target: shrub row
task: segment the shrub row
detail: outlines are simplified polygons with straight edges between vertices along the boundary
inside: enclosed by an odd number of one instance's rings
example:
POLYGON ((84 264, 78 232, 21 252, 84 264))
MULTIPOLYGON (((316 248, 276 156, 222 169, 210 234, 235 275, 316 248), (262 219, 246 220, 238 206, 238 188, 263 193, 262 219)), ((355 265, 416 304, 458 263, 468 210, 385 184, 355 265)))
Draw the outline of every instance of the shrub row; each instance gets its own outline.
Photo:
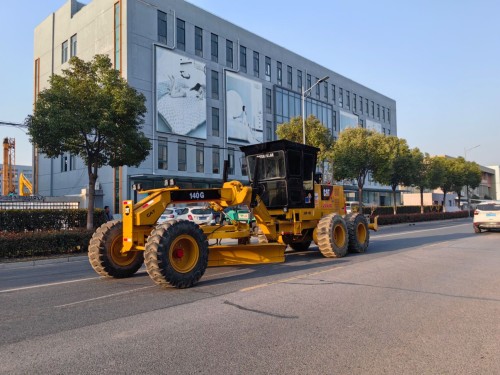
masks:
MULTIPOLYGON (((397 214, 420 214, 421 210, 421 206, 397 206, 397 214)), ((373 212, 374 215, 393 215, 393 206, 376 206, 373 212)), ((442 210, 442 206, 424 206, 424 213, 441 212, 442 210)), ((369 206, 363 206, 363 214, 372 214, 372 208, 369 206)))
POLYGON ((15 258, 38 257, 61 254, 87 253, 89 242, 93 232, 83 229, 77 230, 52 231, 36 232, 0 232, 0 261, 15 258))
POLYGON ((379 215, 378 220, 378 225, 387 225, 405 223, 410 223, 428 221, 440 220, 461 218, 465 218, 469 215, 468 211, 459 211, 455 212, 430 212, 422 214, 418 213, 409 214, 385 215, 379 215))
MULTIPOLYGON (((61 209, 63 210, 35 209, 12 210, 0 210, 0 231, 16 232, 33 231, 46 231, 77 228, 82 228, 86 227, 87 217, 87 209, 61 209)), ((104 210, 100 209, 95 209, 94 214, 94 226, 98 227, 106 221, 104 210)))

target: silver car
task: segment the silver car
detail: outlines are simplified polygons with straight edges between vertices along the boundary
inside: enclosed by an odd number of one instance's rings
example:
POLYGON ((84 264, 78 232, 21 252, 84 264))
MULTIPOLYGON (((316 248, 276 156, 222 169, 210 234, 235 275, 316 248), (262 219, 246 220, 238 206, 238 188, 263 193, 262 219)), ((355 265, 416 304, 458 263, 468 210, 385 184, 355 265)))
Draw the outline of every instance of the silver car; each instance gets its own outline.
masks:
POLYGON ((164 222, 169 220, 173 220, 177 218, 178 214, 181 210, 182 209, 176 208, 167 208, 161 215, 157 222, 157 224, 160 224, 164 222))
POLYGON ((481 233, 482 230, 500 229, 500 201, 493 201, 491 202, 485 202, 477 205, 476 209, 474 212, 473 226, 475 233, 481 233))
POLYGON ((202 207, 186 207, 179 211, 178 214, 177 219, 182 220, 187 220, 195 222, 197 224, 209 224, 213 223, 214 219, 213 213, 210 208, 202 207))

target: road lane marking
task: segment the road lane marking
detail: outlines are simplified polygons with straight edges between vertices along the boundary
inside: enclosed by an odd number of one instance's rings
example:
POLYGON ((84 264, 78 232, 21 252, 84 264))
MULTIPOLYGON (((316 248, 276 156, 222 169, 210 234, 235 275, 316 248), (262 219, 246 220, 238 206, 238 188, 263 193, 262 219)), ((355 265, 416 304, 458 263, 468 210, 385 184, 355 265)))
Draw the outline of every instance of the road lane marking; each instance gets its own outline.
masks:
POLYGON ((93 278, 88 278, 59 282, 43 284, 29 286, 16 288, 8 289, 4 290, 0 290, 0 293, 6 293, 19 291, 32 289, 62 285, 72 283, 80 282, 99 279, 101 277, 91 277, 93 278))
POLYGON ((113 297, 131 293, 138 291, 155 287, 155 288, 159 286, 156 285, 150 285, 152 286, 148 286, 129 290, 112 294, 107 295, 93 298, 74 302, 66 304, 54 306, 54 307, 59 308, 71 306, 88 302, 91 302, 99 300, 113 297))
POLYGON ((284 283, 307 277, 314 276, 335 270, 337 270, 346 267, 344 266, 334 266, 336 267, 332 267, 325 270, 309 273, 304 274, 288 278, 275 281, 256 285, 251 287, 244 288, 239 290, 241 292, 246 292, 261 288, 272 286, 277 284, 284 283))
MULTIPOLYGON (((390 234, 373 236, 371 239, 375 240, 381 238, 398 236, 410 234, 432 231, 442 230, 444 228, 439 228, 425 229, 405 232, 390 234)), ((447 227, 445 228, 452 228, 462 226, 469 226, 472 224, 460 224, 456 225, 447 227)))

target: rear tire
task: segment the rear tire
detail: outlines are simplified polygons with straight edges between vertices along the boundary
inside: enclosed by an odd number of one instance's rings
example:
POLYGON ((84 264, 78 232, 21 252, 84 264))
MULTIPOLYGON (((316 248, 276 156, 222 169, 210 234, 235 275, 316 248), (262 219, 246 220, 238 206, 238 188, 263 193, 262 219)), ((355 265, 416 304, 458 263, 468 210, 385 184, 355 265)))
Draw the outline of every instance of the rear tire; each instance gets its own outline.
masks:
POLYGON ((148 273, 153 281, 157 284, 163 286, 171 285, 177 288, 188 288, 194 286, 200 279, 203 275, 208 265, 208 241, 206 236, 196 223, 188 221, 183 220, 168 222, 156 227, 148 238, 145 249, 145 261, 148 273))
POLYGON ((349 238, 349 243, 348 248, 350 252, 360 253, 364 253, 368 247, 369 243, 369 232, 368 223, 364 215, 357 213, 351 213, 345 217, 346 222, 348 230, 349 238))
POLYGON ((473 226, 474 232, 478 234, 481 233, 481 229, 479 227, 473 226))
POLYGON ((124 278, 131 277, 142 266, 144 259, 143 251, 132 251, 122 254, 121 251, 123 244, 123 222, 116 220, 105 223, 99 227, 93 235, 90 241, 88 252, 89 261, 94 270, 100 275, 105 277, 124 278))
POLYGON ((348 233, 345 221, 340 215, 335 214, 331 214, 321 218, 316 229, 316 236, 319 249, 324 256, 329 258, 342 257, 347 254, 348 246, 348 233))

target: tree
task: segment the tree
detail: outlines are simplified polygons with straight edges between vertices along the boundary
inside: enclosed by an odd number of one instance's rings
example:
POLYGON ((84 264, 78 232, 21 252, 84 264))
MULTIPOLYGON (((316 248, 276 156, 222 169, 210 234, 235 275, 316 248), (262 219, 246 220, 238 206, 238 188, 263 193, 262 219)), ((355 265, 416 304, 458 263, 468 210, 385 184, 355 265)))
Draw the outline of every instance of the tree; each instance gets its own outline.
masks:
POLYGON ((384 141, 384 135, 362 128, 348 128, 341 132, 338 139, 335 143, 333 150, 333 167, 334 175, 337 180, 348 179, 356 179, 358 188, 360 210, 362 213, 362 196, 364 184, 369 173, 376 173, 383 161, 383 154, 380 147, 384 141))
POLYGON ((443 212, 446 212, 446 196, 448 192, 452 191, 453 187, 453 174, 452 172, 454 164, 454 160, 443 156, 437 156, 432 158, 432 175, 433 181, 435 181, 443 193, 443 212))
POLYGON ((31 140, 39 150, 50 158, 58 157, 66 152, 80 156, 87 167, 89 186, 87 229, 93 229, 93 218, 95 187, 99 168, 106 165, 116 168, 123 165, 138 166, 147 156, 151 147, 149 140, 140 130, 146 110, 145 97, 127 84, 118 71, 113 68, 110 59, 105 55, 96 55, 89 63, 73 56, 69 62, 69 69, 63 70, 62 75, 52 75, 49 87, 41 92, 38 96, 34 113, 25 120, 31 140))
POLYGON ((454 160, 452 172, 452 191, 456 192, 458 197, 458 202, 459 208, 461 205, 461 200, 463 187, 465 186, 468 194, 468 189, 470 188, 474 189, 474 188, 478 187, 481 181, 481 171, 479 166, 474 162, 470 162, 466 161, 463 157, 459 157, 456 159, 452 159, 454 160))
POLYGON ((401 184, 409 186, 413 183, 415 170, 411 151, 405 139, 402 139, 395 136, 387 136, 383 138, 383 142, 380 147, 384 155, 383 161, 382 163, 373 174, 374 179, 380 183, 390 186, 392 190, 393 200, 393 213, 397 215, 396 189, 401 184))
POLYGON ((421 213, 424 214, 424 191, 426 188, 433 189, 437 188, 438 184, 431 179, 431 174, 432 170, 431 161, 429 154, 423 154, 417 147, 411 150, 414 168, 414 180, 413 184, 419 188, 420 195, 420 199, 421 213))
MULTIPOLYGON (((334 139, 330 131, 315 116, 311 115, 306 120, 305 126, 306 130, 306 144, 319 148, 320 150, 318 154, 318 164, 324 165, 324 161, 331 160, 331 156, 334 139)), ((280 139, 285 139, 299 143, 303 143, 303 125, 302 116, 292 118, 288 123, 279 124, 277 127, 276 133, 280 139)))

